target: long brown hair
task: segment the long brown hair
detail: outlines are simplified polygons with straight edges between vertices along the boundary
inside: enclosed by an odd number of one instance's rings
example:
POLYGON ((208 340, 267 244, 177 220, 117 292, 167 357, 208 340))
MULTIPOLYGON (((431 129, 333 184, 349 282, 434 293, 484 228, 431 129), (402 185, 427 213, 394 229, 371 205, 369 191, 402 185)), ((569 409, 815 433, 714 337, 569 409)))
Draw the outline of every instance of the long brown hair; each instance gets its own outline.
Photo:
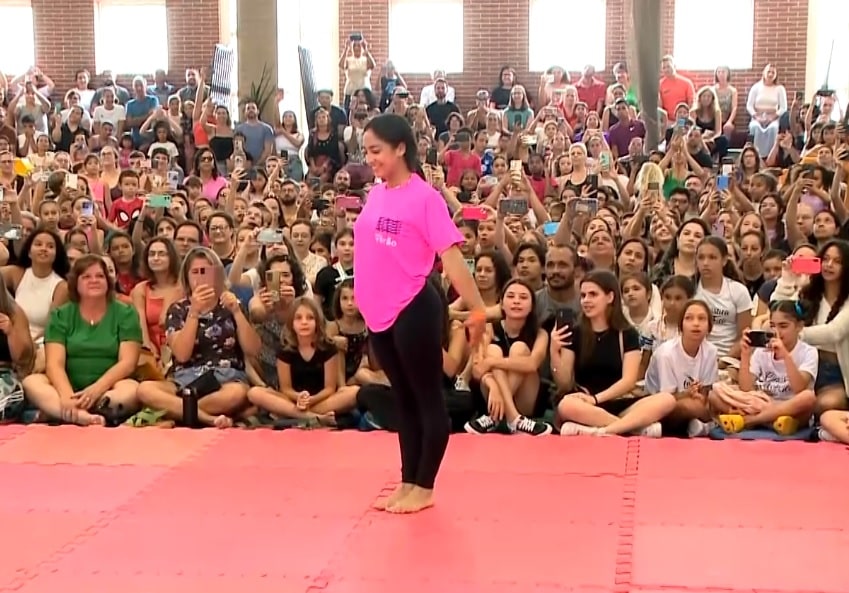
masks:
MULTIPOLYGON (((612 272, 605 270, 594 270, 587 273, 582 280, 580 284, 592 283, 598 286, 606 295, 613 294, 613 302, 607 307, 606 316, 609 328, 620 334, 626 330, 632 327, 623 312, 620 286, 617 278, 612 272)), ((595 334, 589 320, 581 314, 580 323, 580 360, 582 364, 588 362, 593 355, 596 344, 595 334)))
POLYGON ((297 351, 298 347, 297 337, 294 330, 294 321, 296 313, 300 307, 304 307, 311 311, 315 320, 315 337, 313 345, 317 350, 326 350, 336 348, 328 338, 326 332, 326 325, 325 318, 321 309, 313 298, 303 296, 295 299, 290 306, 282 336, 282 344, 285 349, 297 351))

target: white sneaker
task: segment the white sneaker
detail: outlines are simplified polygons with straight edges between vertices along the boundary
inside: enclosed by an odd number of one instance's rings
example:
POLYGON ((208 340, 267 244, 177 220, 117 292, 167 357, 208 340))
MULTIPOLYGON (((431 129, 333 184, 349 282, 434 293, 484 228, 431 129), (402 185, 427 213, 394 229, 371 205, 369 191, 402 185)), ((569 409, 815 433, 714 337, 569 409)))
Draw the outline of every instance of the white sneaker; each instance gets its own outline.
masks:
POLYGON ((455 381, 454 387, 456 391, 463 392, 469 392, 470 388, 468 384, 462 377, 458 376, 455 381))
POLYGON ((708 422, 704 422, 699 419, 692 419, 688 424, 688 436, 691 438, 707 437, 711 430, 716 427, 716 423, 712 421, 708 422))
POLYGON ((818 437, 820 441, 827 442, 838 443, 840 441, 825 429, 821 427, 818 431, 818 437))
POLYGON ((638 432, 638 436, 649 438, 661 438, 662 434, 662 426, 660 422, 653 422, 653 423, 645 427, 638 432))
POLYGON ((560 433, 561 436, 599 435, 602 431, 600 428, 583 425, 572 422, 566 422, 561 426, 560 433))

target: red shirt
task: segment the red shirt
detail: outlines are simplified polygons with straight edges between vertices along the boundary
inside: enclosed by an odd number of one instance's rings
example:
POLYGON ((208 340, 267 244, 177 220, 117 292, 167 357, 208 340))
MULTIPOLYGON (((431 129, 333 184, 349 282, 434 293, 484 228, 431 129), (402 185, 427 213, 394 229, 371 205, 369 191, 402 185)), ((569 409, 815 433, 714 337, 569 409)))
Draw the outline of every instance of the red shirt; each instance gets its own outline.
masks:
POLYGON ((546 181, 544 177, 540 178, 529 176, 528 178, 531 186, 540 201, 544 201, 545 197, 546 181))
POLYGON ((144 205, 144 201, 138 196, 130 200, 122 197, 114 201, 108 217, 108 221, 113 223, 123 230, 128 230, 131 222, 139 216, 144 205))
POLYGON ((661 102, 661 106, 666 112, 669 118, 674 120, 676 107, 680 104, 684 103, 690 108, 693 106, 695 93, 693 83, 688 79, 678 75, 671 78, 664 76, 660 82, 659 91, 661 102))
POLYGON ((446 183, 449 187, 459 187, 461 178, 464 171, 468 169, 474 170, 479 178, 481 174, 482 165, 480 157, 473 152, 465 156, 461 151, 455 150, 450 150, 445 152, 444 157, 444 162, 447 168, 446 183))
POLYGON ((580 101, 586 103, 589 111, 596 111, 600 116, 601 113, 599 105, 603 106, 606 99, 607 88, 605 83, 593 77, 589 84, 583 87, 581 79, 575 84, 580 101))

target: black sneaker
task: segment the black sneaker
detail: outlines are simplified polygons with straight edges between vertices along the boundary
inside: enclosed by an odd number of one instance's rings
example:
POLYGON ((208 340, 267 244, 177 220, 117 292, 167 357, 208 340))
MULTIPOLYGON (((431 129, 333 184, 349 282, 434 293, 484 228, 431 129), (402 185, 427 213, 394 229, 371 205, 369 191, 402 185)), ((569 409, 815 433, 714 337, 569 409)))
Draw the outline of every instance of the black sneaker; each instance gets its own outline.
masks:
POLYGON ((474 420, 470 421, 465 424, 464 429, 467 433, 474 434, 487 434, 495 431, 497 427, 497 423, 488 415, 482 415, 474 420))
POLYGON ((512 431, 533 436, 540 436, 552 434, 552 427, 548 424, 544 422, 539 422, 523 416, 522 416, 517 419, 515 427, 512 431))

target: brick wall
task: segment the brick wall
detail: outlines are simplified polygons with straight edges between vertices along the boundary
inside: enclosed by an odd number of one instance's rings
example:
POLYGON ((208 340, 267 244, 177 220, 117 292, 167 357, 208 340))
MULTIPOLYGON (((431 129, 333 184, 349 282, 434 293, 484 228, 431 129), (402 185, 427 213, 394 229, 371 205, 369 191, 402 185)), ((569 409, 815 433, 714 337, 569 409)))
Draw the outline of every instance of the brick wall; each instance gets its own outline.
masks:
MULTIPOLYGON (((71 88, 74 71, 84 68, 95 74, 94 11, 92 0, 65 0, 59 4, 54 0, 31 0, 34 25, 36 61, 40 68, 54 80, 59 91, 71 88)), ((213 45, 219 42, 219 0, 166 0, 169 34, 169 68, 171 82, 181 82, 186 67, 198 67, 210 64, 213 45)), ((138 39, 143 32, 130 29, 127 36, 138 39)), ((145 51, 141 45, 130 45, 126 51, 145 51)))
MULTIPOLYGON (((529 0, 464 0, 464 26, 466 31, 463 74, 449 74, 449 82, 457 91, 457 101, 463 109, 472 108, 474 93, 480 88, 492 89, 495 85, 500 68, 507 64, 515 69, 520 80, 535 94, 541 72, 530 72, 528 64, 529 0), (490 44, 488 35, 497 32, 498 44, 490 44)), ((761 75, 765 63, 775 63, 782 82, 790 92, 804 89, 805 79, 808 0, 756 0, 755 5, 755 32, 752 70, 733 72, 733 83, 741 90, 740 101, 744 104, 747 90, 761 75)), ((339 0, 340 44, 342 48, 350 31, 363 31, 376 61, 381 62, 388 59, 388 28, 390 0, 339 0)), ((607 0, 606 61, 602 77, 611 82, 610 69, 613 64, 626 59, 628 25, 631 13, 631 0, 607 0)), ((673 52, 674 0, 664 0, 662 45, 664 53, 673 52)), ((415 94, 431 80, 426 75, 408 75, 402 72, 415 94)), ((712 72, 681 72, 692 78, 697 88, 712 80, 712 72)), ((723 34, 719 31, 705 37, 705 51, 710 51, 711 44, 721 42, 723 34)), ((564 34, 563 44, 568 43, 568 34, 564 34)), ((438 43, 438 34, 429 38, 438 43)), ((377 72, 372 85, 377 88, 377 72)))

